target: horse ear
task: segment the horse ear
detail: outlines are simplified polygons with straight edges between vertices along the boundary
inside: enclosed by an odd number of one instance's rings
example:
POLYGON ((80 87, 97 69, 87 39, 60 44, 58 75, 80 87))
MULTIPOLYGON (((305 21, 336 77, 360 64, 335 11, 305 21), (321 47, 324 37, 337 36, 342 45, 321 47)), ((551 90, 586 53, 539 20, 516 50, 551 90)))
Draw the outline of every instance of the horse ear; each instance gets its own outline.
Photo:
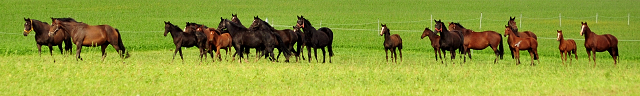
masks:
POLYGON ((509 26, 507 25, 505 25, 505 28, 509 28, 509 26))
POLYGON ((224 20, 222 17, 220 17, 221 21, 224 20))
POLYGON ((584 25, 587 25, 587 22, 584 22, 584 25))

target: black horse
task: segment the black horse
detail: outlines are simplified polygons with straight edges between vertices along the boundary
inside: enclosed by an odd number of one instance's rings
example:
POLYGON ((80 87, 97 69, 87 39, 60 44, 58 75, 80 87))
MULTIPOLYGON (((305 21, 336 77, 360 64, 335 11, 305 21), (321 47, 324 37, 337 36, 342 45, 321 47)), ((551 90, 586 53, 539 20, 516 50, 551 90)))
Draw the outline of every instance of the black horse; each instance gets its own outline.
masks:
MULTIPOLYGON (((333 34, 332 30, 326 27, 323 27, 317 30, 313 27, 309 21, 302 16, 298 16, 298 20, 296 26, 300 27, 304 31, 305 39, 304 37, 305 44, 307 47, 307 51, 309 51, 308 56, 311 58, 310 47, 315 49, 314 50, 315 56, 317 62, 318 62, 317 57, 317 49, 320 47, 323 53, 323 63, 325 63, 325 48, 326 46, 329 52, 329 63, 331 63, 331 57, 335 55, 334 54, 332 50, 333 34)), ((311 59, 308 60, 311 62, 311 59)))
POLYGON ((280 41, 274 41, 277 43, 276 46, 276 47, 279 51, 276 61, 279 57, 281 53, 284 53, 286 60, 285 62, 289 62, 289 59, 292 51, 295 52, 296 52, 293 47, 293 46, 298 40, 298 35, 297 35, 290 29, 281 30, 277 30, 269 24, 258 17, 256 15, 252 24, 249 29, 252 30, 260 30, 264 31, 269 32, 271 33, 273 37, 277 37, 281 39, 282 43, 278 42, 280 41), (277 34, 272 34, 275 33, 277 34))
POLYGON ((464 50, 466 50, 463 45, 464 43, 464 37, 461 31, 457 30, 455 30, 449 31, 441 20, 433 20, 436 22, 435 27, 436 32, 439 32, 441 37, 439 42, 441 50, 445 50, 450 51, 451 55, 451 59, 455 59, 455 50, 459 50, 461 54, 466 54, 464 50))
MULTIPOLYGON (((233 45, 236 50, 236 52, 234 56, 239 54, 239 62, 241 62, 243 57, 242 50, 245 48, 256 48, 256 50, 265 50, 261 52, 264 54, 268 54, 271 56, 271 60, 275 60, 273 52, 273 48, 275 47, 276 43, 281 43, 281 41, 278 37, 274 37, 273 35, 274 33, 270 31, 260 30, 250 30, 246 28, 240 27, 243 25, 240 25, 230 20, 221 18, 221 20, 217 29, 219 32, 228 31, 232 37, 233 45), (275 41, 280 41, 278 42, 273 42, 275 41)), ((257 56, 256 60, 258 60, 261 55, 255 55, 257 56)))
POLYGON ((207 44, 206 43, 206 39, 207 39, 205 34, 200 32, 196 32, 188 33, 182 31, 178 26, 174 25, 169 22, 164 22, 165 24, 165 29, 164 36, 168 36, 166 34, 170 32, 173 39, 173 43, 175 44, 176 48, 174 52, 173 59, 175 59, 175 56, 178 51, 180 54, 181 59, 184 60, 182 52, 181 47, 198 47, 200 52, 200 60, 202 61, 203 56, 207 54, 205 49, 207 44))

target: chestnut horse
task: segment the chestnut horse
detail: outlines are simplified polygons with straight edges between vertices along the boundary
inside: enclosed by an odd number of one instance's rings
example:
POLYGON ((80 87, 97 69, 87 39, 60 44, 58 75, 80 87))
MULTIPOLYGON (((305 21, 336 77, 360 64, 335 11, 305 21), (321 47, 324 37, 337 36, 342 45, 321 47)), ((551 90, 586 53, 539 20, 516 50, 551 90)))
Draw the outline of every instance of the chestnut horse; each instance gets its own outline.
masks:
POLYGON ((509 42, 509 46, 514 48, 514 50, 512 50, 512 53, 514 53, 516 65, 520 64, 520 50, 528 50, 532 59, 531 62, 531 66, 535 65, 534 64, 534 60, 538 60, 539 59, 537 51, 538 44, 537 40, 531 37, 521 37, 515 36, 515 31, 512 30, 509 26, 505 26, 505 32, 504 36, 507 37, 508 35, 508 40, 513 41, 515 42, 509 42))
POLYGON ((77 50, 76 55, 77 59, 83 60, 80 55, 82 46, 92 47, 96 47, 100 45, 102 53, 102 61, 106 56, 105 50, 108 45, 112 45, 119 54, 121 58, 128 58, 130 55, 126 51, 125 47, 122 42, 121 35, 118 30, 108 25, 89 25, 85 23, 80 22, 76 22, 73 18, 52 18, 52 23, 51 27, 49 31, 49 36, 53 36, 57 34, 58 31, 62 31, 59 29, 64 29, 63 33, 59 34, 69 34, 76 46, 77 50))
POLYGON ((441 50, 440 47, 439 42, 440 38, 441 37, 437 35, 431 30, 427 27, 423 32, 422 36, 421 37, 422 40, 424 37, 429 37, 430 41, 431 41, 431 45, 434 49, 434 50, 436 61, 438 61, 438 58, 442 59, 442 56, 440 55, 443 53, 445 53, 445 57, 446 57, 446 52, 443 51, 445 50, 442 50, 442 53, 439 51, 441 50))
POLYGON ((314 48, 315 57, 317 62, 318 62, 317 55, 317 49, 320 48, 323 54, 323 63, 325 63, 325 58, 324 60, 325 54, 325 46, 328 50, 329 56, 329 63, 331 63, 331 57, 335 55, 334 54, 332 50, 333 39, 333 34, 332 30, 326 27, 323 27, 316 30, 316 28, 311 25, 311 22, 302 16, 298 16, 298 20, 297 21, 296 26, 301 27, 304 32, 305 38, 304 37, 305 44, 307 47, 307 51, 309 51, 308 56, 310 59, 309 58, 309 62, 311 62, 311 48, 314 48))
POLYGON ((201 62, 203 57, 206 53, 205 49, 206 43, 206 37, 204 33, 195 32, 187 33, 182 30, 177 26, 169 22, 164 22, 165 24, 165 30, 164 35, 166 38, 167 34, 167 33, 171 33, 171 35, 173 39, 173 43, 175 44, 176 48, 174 52, 173 59, 175 59, 175 56, 178 51, 180 54, 181 59, 184 61, 181 47, 198 47, 200 52, 200 58, 201 62))
POLYGON ((497 64, 498 58, 503 59, 504 50, 502 40, 502 35, 494 31, 490 31, 476 32, 472 30, 464 28, 463 26, 458 23, 454 23, 452 22, 450 23, 449 24, 449 28, 452 30, 459 30, 463 33, 465 41, 464 40, 464 45, 466 49, 465 51, 468 53, 468 57, 471 59, 470 49, 478 50, 482 50, 488 47, 492 48, 496 57, 493 62, 497 64))
POLYGON ((391 62, 396 62, 397 64, 397 57, 396 48, 397 48, 400 54, 400 58, 402 62, 402 40, 400 36, 401 35, 396 34, 390 35, 390 29, 387 28, 386 24, 381 24, 382 28, 379 34, 381 35, 379 36, 384 36, 384 43, 383 43, 385 51, 386 59, 388 63, 388 51, 391 50, 392 57, 393 61, 391 62))
MULTIPOLYGON (((42 22, 38 20, 28 18, 24 18, 25 22, 24 27, 24 31, 23 35, 26 36, 32 31, 36 32, 35 33, 35 38, 38 50, 39 55, 41 56, 41 47, 42 45, 46 45, 49 47, 51 56, 54 54, 52 53, 53 49, 52 46, 58 46, 58 47, 61 52, 61 54, 64 54, 64 51, 71 53, 72 43, 69 35, 67 34, 56 34, 52 37, 51 38, 48 34, 48 30, 49 31, 51 26, 45 22, 42 22), (64 40, 64 44, 65 50, 62 49, 62 44, 64 40)), ((60 31, 64 31, 62 28, 60 31)))
POLYGON ((608 51, 612 57, 614 61, 614 66, 617 66, 617 62, 619 54, 618 49, 618 39, 614 36, 610 34, 597 35, 597 34, 591 31, 586 22, 580 22, 582 23, 580 35, 585 37, 585 41, 584 45, 586 49, 588 56, 590 62, 593 57, 594 65, 595 68, 596 64, 596 52, 599 52, 608 51), (591 56, 591 52, 593 52, 593 56, 592 58, 591 56))
POLYGON ((563 65, 565 65, 565 61, 567 60, 567 55, 570 60, 571 58, 571 53, 573 53, 577 61, 577 59, 578 59, 576 51, 577 50, 575 41, 573 39, 569 39, 565 40, 563 36, 562 30, 557 30, 557 41, 559 41, 559 49, 561 53, 561 57, 563 65))
MULTIPOLYGON (((440 38, 439 43, 441 50, 443 50, 450 51, 452 60, 455 59, 455 50, 459 50, 460 53, 464 55, 467 53, 463 50, 467 50, 464 47, 464 37, 461 31, 457 30, 451 30, 450 32, 441 20, 433 20, 437 23, 434 25, 436 32, 440 32, 441 40, 440 38)), ((464 60, 465 62, 467 61, 465 60, 464 60)))
MULTIPOLYGON (((519 32, 518 29, 517 25, 515 21, 515 17, 511 18, 510 16, 510 19, 507 24, 513 31, 515 35, 515 36, 522 37, 531 37, 537 40, 537 36, 532 32, 530 31, 519 32)), ((514 53, 511 53, 512 57, 513 59, 514 57, 514 53)), ((512 41, 507 40, 508 43, 511 43, 512 41)), ((511 47, 508 49, 513 50, 515 50, 511 47)))

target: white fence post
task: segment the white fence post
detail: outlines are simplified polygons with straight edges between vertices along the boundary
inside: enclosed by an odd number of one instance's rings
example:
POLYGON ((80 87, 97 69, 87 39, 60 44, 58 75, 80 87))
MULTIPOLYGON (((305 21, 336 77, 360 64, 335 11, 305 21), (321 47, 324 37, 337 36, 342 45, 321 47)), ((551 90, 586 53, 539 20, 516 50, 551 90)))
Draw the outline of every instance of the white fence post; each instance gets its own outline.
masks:
POLYGON ((598 13, 596 13, 596 23, 598 23, 598 13))
POLYGON ((628 13, 628 25, 630 25, 630 22, 629 24, 630 20, 630 13, 628 13))
POLYGON ((522 20, 523 18, 521 13, 520 16, 520 25, 519 25, 522 29, 522 20))
POLYGON ((433 15, 431 13, 430 21, 429 19, 430 25, 428 26, 433 26, 432 22, 433 24, 433 15))
POLYGON ((562 24, 561 21, 562 23, 561 18, 561 12, 559 15, 559 24, 560 28, 562 24))
POLYGON ((482 27, 482 21, 483 13, 481 13, 480 20, 479 29, 483 28, 482 27))

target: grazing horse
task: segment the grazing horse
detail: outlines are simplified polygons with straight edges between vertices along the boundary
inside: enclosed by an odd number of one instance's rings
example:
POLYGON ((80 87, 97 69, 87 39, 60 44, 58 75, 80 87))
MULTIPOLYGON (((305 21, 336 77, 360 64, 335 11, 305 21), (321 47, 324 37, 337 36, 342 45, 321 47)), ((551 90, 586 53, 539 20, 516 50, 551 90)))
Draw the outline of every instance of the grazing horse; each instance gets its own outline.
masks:
MULTIPOLYGON (((49 47, 51 56, 53 55, 52 53, 53 49, 52 46, 58 46, 61 52, 61 54, 64 54, 64 51, 71 52, 72 44, 70 37, 72 37, 67 34, 55 34, 55 35, 51 37, 48 35, 48 31, 49 31, 51 26, 45 22, 42 22, 38 20, 27 18, 25 18, 24 31, 24 36, 26 36, 32 31, 36 32, 35 33, 35 38, 38 50, 39 55, 41 56, 41 47, 42 45, 46 45, 49 47), (62 44, 64 40, 64 44, 65 50, 62 49, 62 44)), ((60 29, 60 31, 65 31, 64 29, 60 29)))
POLYGON ((167 34, 167 33, 171 33, 171 35, 173 39, 173 43, 175 44, 176 48, 174 52, 173 59, 175 59, 175 56, 177 52, 179 52, 181 59, 184 61, 181 47, 198 47, 200 52, 200 57, 201 61, 203 57, 206 53, 205 51, 206 45, 206 37, 204 33, 195 32, 187 33, 182 30, 177 26, 169 22, 164 22, 165 24, 165 30, 164 35, 166 38, 167 34))
POLYGON ((77 59, 83 60, 80 55, 82 46, 92 47, 96 47, 100 45, 102 53, 102 61, 106 56, 105 50, 108 45, 112 45, 119 54, 121 58, 127 58, 130 56, 122 42, 121 35, 118 30, 108 25, 89 25, 85 23, 80 22, 76 22, 73 18, 52 18, 52 23, 51 27, 49 31, 49 36, 53 36, 57 34, 58 31, 63 31, 59 29, 64 29, 63 34, 69 34, 76 46, 77 50, 76 55, 77 59))
POLYGON ((503 57, 504 51, 501 34, 498 33, 494 31, 490 31, 476 32, 472 30, 464 28, 463 26, 458 23, 454 23, 452 22, 450 23, 449 24, 449 28, 452 30, 459 30, 463 33, 465 41, 464 40, 464 45, 466 49, 466 53, 468 53, 468 57, 471 59, 470 49, 478 50, 482 50, 488 47, 491 47, 496 57, 494 60, 494 63, 497 63, 499 57, 501 60, 503 57))
POLYGON ((443 22, 440 21, 442 20, 433 20, 436 22, 435 27, 436 32, 439 32, 441 37, 440 41, 439 39, 439 44, 442 51, 443 49, 443 54, 445 50, 450 52, 452 54, 451 58, 452 60, 455 59, 455 50, 459 50, 460 53, 464 55, 465 54, 466 54, 464 46, 464 37, 461 31, 457 30, 453 30, 449 31, 445 26, 443 22))
POLYGON ((297 41, 296 40, 297 50, 298 48, 297 52, 294 52, 295 57, 296 55, 296 60, 300 59, 301 57, 303 61, 304 59, 305 61, 304 55, 300 55, 303 54, 303 49, 305 45, 304 38, 305 38, 304 35, 301 30, 300 27, 296 26, 293 26, 293 32, 299 37, 297 41))
POLYGON ((434 50, 436 61, 438 61, 438 58, 442 59, 442 56, 441 55, 443 53, 447 54, 443 51, 445 50, 442 50, 442 53, 440 51, 441 49, 440 48, 439 39, 440 41, 440 36, 437 35, 431 30, 427 27, 423 32, 422 36, 421 37, 422 40, 424 37, 429 37, 430 41, 431 41, 431 45, 434 49, 434 50))
POLYGON ((528 50, 532 59, 531 62, 531 66, 535 65, 534 64, 534 60, 538 60, 539 59, 537 51, 538 44, 537 40, 531 37, 522 37, 514 36, 515 34, 513 30, 508 26, 505 26, 505 33, 504 35, 505 37, 510 36, 507 38, 511 41, 515 41, 509 43, 509 46, 514 48, 515 49, 511 51, 516 55, 514 55, 516 60, 516 65, 520 64, 520 52, 518 51, 523 50, 528 50))
POLYGON ((571 58, 571 53, 573 53, 577 61, 577 59, 578 59, 576 51, 577 50, 575 41, 573 39, 569 39, 565 40, 563 36, 562 30, 557 30, 558 35, 557 37, 557 41, 559 41, 559 49, 561 53, 561 57, 563 65, 567 66, 564 64, 567 59, 567 55, 570 60, 571 58))
POLYGON ((331 57, 335 55, 334 54, 332 50, 333 37, 333 33, 332 30, 326 27, 322 27, 322 28, 316 30, 315 27, 313 27, 309 21, 302 16, 298 16, 298 20, 297 21, 296 26, 300 27, 304 31, 305 39, 304 37, 305 44, 307 47, 307 51, 309 51, 308 56, 310 59, 309 58, 309 62, 311 62, 311 49, 309 48, 314 48, 315 57, 317 62, 318 62, 317 55, 317 49, 320 48, 323 54, 323 63, 325 63, 325 46, 328 50, 329 54, 329 63, 331 63, 331 57))
POLYGON ((383 43, 385 51, 387 63, 388 61, 388 51, 391 50, 392 57, 393 61, 391 62, 397 62, 397 57, 396 48, 397 48, 400 54, 400 58, 402 62, 402 40, 400 36, 401 35, 396 34, 390 35, 390 28, 389 30, 386 24, 381 24, 382 28, 379 34, 381 35, 379 36, 384 36, 384 43, 383 43))
MULTIPOLYGON (((220 32, 228 31, 232 38, 233 44, 232 44, 236 50, 235 54, 240 56, 239 61, 240 62, 241 62, 243 57, 242 50, 245 48, 256 48, 256 50, 264 50, 262 55, 256 55, 256 57, 259 57, 268 54, 271 56, 270 60, 275 60, 274 56, 273 55, 273 47, 274 49, 276 43, 281 43, 279 42, 272 42, 275 41, 280 41, 282 40, 277 37, 273 37, 274 33, 272 32, 270 33, 266 31, 262 30, 250 30, 246 28, 242 27, 242 25, 240 25, 227 19, 225 19, 221 18, 221 20, 218 26, 217 31, 220 32), (254 31, 252 32, 249 31, 254 31)), ((256 58, 256 62, 258 59, 260 58, 256 58)))
MULTIPOLYGON (((513 31, 515 35, 516 36, 525 38, 527 37, 531 37, 537 40, 537 37, 533 32, 529 31, 519 32, 518 29, 517 25, 515 21, 515 17, 511 18, 510 16, 510 19, 507 24, 513 31)), ((514 58, 514 53, 511 53, 512 58, 514 58)), ((511 43, 512 41, 507 40, 508 43, 511 43)), ((515 50, 511 47, 509 49, 511 50, 515 50)))
POLYGON ((282 43, 279 43, 276 45, 279 51, 276 61, 279 57, 281 53, 284 53, 286 60, 285 62, 289 62, 289 60, 291 52, 296 52, 296 51, 293 47, 296 42, 299 39, 297 35, 290 29, 278 30, 273 27, 269 24, 258 17, 256 16, 251 26, 252 30, 269 30, 278 34, 282 41, 282 43))
POLYGON ((610 34, 597 35, 597 34, 591 31, 586 22, 581 22, 582 24, 580 35, 585 37, 585 41, 584 45, 586 49, 588 56, 590 62, 593 57, 594 65, 595 68, 596 64, 596 52, 599 52, 608 51, 612 57, 614 61, 614 66, 617 66, 618 56, 619 56, 618 47, 618 39, 614 36, 610 34), (591 56, 591 52, 593 52, 593 56, 592 58, 591 56))

